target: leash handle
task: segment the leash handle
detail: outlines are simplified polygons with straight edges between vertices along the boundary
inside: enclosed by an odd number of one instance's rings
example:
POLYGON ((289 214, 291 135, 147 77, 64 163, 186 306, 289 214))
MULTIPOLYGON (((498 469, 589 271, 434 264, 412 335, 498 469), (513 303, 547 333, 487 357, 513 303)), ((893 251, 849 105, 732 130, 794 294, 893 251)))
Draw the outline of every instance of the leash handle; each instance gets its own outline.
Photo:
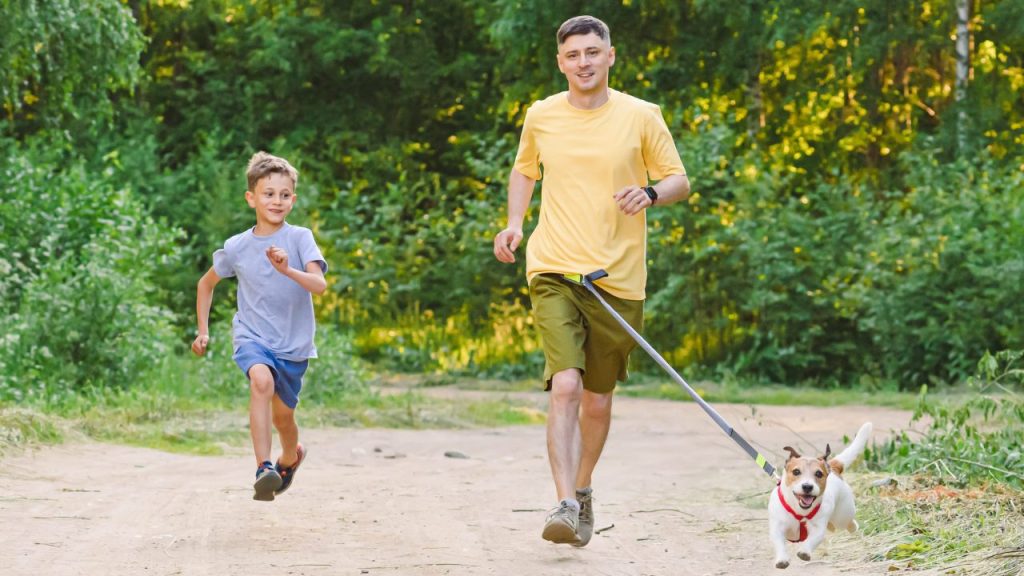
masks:
POLYGON ((567 274, 562 276, 568 281, 582 285, 597 298, 602 305, 643 350, 684 389, 699 406, 715 421, 718 426, 746 452, 764 472, 771 476, 778 482, 779 478, 773 466, 752 446, 712 407, 699 395, 633 327, 629 325, 615 309, 610 306, 593 284, 594 281, 607 277, 608 273, 603 268, 587 274, 567 274))

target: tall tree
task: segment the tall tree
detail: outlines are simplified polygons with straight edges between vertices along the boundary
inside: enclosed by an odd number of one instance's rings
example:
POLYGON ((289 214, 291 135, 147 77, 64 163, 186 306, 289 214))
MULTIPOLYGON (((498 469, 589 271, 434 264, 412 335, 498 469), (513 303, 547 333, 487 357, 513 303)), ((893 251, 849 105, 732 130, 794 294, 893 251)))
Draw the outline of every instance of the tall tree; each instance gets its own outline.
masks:
POLYGON ((0 134, 21 136, 41 130, 59 130, 69 134, 110 117, 118 92, 132 88, 137 79, 139 56, 144 46, 143 38, 129 10, 118 0, 98 0, 87 2, 72 0, 5 0, 0 11, 0 102, 5 122, 0 122, 0 134))

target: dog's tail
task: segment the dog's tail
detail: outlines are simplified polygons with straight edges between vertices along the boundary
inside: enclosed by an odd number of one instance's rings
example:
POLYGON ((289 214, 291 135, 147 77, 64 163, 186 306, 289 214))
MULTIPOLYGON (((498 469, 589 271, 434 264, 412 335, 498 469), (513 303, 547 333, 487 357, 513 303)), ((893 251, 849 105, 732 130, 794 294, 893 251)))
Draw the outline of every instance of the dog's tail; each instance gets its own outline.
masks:
POLYGON ((834 473, 840 474, 854 462, 861 454, 865 449, 867 441, 871 434, 873 428, 872 423, 867 422, 860 428, 852 442, 841 452, 829 461, 829 465, 834 473))

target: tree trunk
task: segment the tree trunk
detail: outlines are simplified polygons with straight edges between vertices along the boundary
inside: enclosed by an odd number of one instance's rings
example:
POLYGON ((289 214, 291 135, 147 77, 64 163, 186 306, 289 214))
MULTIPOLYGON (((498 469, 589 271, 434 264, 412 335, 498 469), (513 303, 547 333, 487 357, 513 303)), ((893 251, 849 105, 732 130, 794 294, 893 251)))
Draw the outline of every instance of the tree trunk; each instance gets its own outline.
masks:
POLYGON ((968 117, 966 109, 966 103, 969 73, 969 58, 970 38, 969 34, 970 0, 956 0, 957 20, 956 47, 956 70, 955 101, 958 109, 957 126, 957 134, 958 154, 966 153, 968 124, 968 117))

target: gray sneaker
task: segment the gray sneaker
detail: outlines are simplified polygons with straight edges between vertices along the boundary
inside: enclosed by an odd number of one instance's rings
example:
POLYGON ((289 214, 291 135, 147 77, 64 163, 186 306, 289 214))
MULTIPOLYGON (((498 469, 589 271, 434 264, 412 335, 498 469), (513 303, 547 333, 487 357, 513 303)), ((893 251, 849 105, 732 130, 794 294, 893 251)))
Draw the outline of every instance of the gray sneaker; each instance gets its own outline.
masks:
POLYGON ((572 507, 563 501, 558 507, 553 509, 549 514, 546 520, 542 534, 542 538, 554 543, 559 543, 576 544, 579 540, 576 531, 579 513, 572 507))
POLYGON ((577 535, 580 540, 573 545, 580 547, 586 546, 591 539, 594 529, 594 516, 592 500, 592 488, 576 489, 576 498, 580 505, 580 509, 578 519, 577 535))

